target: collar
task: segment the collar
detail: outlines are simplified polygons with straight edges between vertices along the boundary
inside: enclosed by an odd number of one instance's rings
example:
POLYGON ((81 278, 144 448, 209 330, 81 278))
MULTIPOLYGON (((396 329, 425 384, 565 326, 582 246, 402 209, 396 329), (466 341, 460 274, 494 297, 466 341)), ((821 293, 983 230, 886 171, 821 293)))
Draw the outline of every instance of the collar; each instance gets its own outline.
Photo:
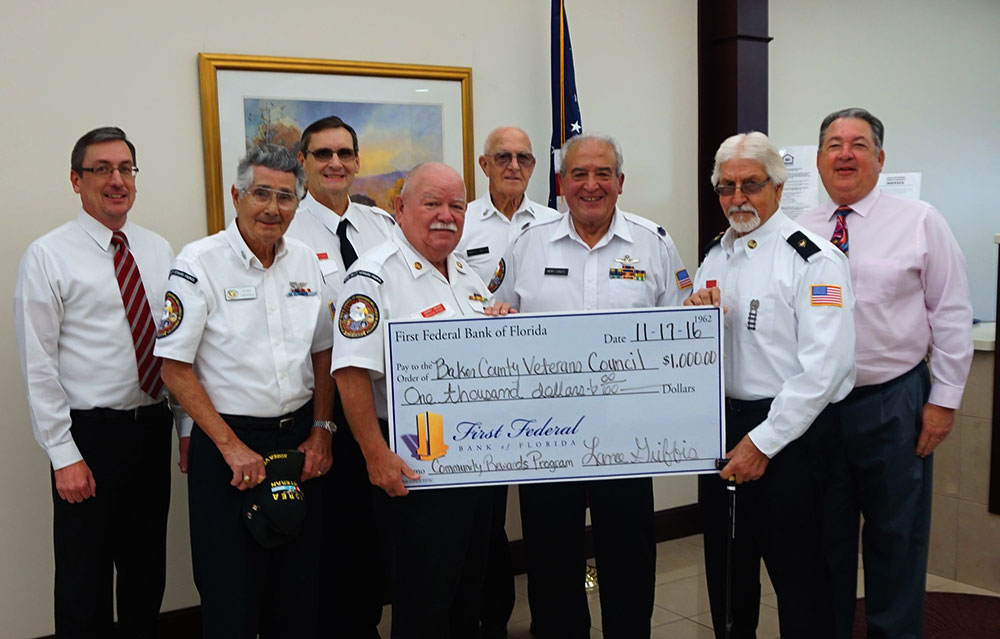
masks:
MULTIPOLYGON (((88 236, 90 236, 101 249, 106 252, 110 250, 112 235, 112 230, 107 227, 81 208, 76 218, 77 222, 88 236)), ((131 236, 132 226, 126 218, 125 224, 119 230, 125 234, 129 245, 133 241, 131 236)))
POLYGON ((779 208, 766 222, 753 231, 738 238, 734 229, 728 228, 721 240, 721 244, 727 255, 732 256, 738 251, 744 253, 750 260, 771 242, 777 241, 781 229, 789 219, 779 208))
MULTIPOLYGON (((300 203, 299 210, 310 213, 328 229, 335 234, 342 217, 335 212, 314 198, 308 191, 306 196, 300 203)), ((345 216, 350 213, 352 207, 349 203, 345 216)))
POLYGON ((484 207, 480 217, 484 219, 495 215, 509 223, 513 222, 514 218, 523 213, 534 219, 536 216, 531 206, 533 204, 526 194, 523 195, 521 204, 508 221, 506 217, 494 204, 492 198, 488 190, 483 197, 484 207))
MULTIPOLYGON (((249 248, 238 229, 235 217, 227 227, 224 232, 227 240, 241 265, 246 269, 256 268, 265 271, 265 267, 249 248)), ((283 238, 279 238, 275 250, 275 258, 271 265, 274 266, 286 253, 287 249, 283 238)))
MULTIPOLYGON (((881 192, 879 188, 875 187, 862 199, 850 205, 854 213, 866 218, 880 196, 881 192)), ((840 205, 828 197, 827 201, 824 205, 824 211, 828 220, 833 220, 836 214, 836 209, 840 205)))
MULTIPOLYGON (((609 243, 613 237, 617 236, 629 243, 634 242, 622 211, 616 205, 611 223, 605 235, 592 248, 588 246, 588 250, 596 250, 609 243)), ((579 235, 573 223, 571 214, 564 214, 554 226, 553 233, 549 240, 553 243, 563 238, 568 237, 585 246, 587 245, 579 235)))
MULTIPOLYGON (((436 274, 439 278, 444 279, 436 267, 413 247, 398 226, 393 229, 393 240, 398 247, 413 278, 417 279, 430 273, 436 274)), ((446 259, 449 278, 456 273, 464 275, 468 272, 468 266, 465 261, 453 252, 446 259)))

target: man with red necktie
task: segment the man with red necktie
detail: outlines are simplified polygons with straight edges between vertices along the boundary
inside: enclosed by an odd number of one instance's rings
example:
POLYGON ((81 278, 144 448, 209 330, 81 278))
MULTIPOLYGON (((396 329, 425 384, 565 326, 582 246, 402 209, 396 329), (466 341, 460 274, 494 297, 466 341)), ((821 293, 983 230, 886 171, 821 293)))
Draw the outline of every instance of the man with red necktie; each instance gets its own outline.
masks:
POLYGON ((930 531, 933 451, 952 429, 972 359, 972 311, 965 260, 943 216, 930 204, 886 194, 875 187, 885 159, 883 123, 865 109, 851 108, 831 113, 821 124, 817 166, 830 200, 797 219, 803 226, 828 238, 848 256, 855 299, 857 381, 853 392, 838 405, 840 442, 827 500, 825 531, 828 561, 833 572, 836 637, 850 637, 855 607, 856 565, 859 513, 864 515, 862 546, 865 574, 865 601, 869 637, 917 638, 923 636, 923 606, 930 531))
POLYGON ((160 376, 160 360, 152 355, 156 331, 149 301, 163 298, 173 253, 165 238, 126 220, 136 195, 136 149, 119 127, 102 127, 83 135, 72 150, 70 180, 83 205, 76 218, 32 242, 21 261, 14 298, 17 341, 33 431, 52 464, 55 567, 55 630, 58 637, 109 637, 113 633, 112 591, 115 584, 120 636, 154 637, 164 589, 166 529, 170 484, 171 417, 160 376))

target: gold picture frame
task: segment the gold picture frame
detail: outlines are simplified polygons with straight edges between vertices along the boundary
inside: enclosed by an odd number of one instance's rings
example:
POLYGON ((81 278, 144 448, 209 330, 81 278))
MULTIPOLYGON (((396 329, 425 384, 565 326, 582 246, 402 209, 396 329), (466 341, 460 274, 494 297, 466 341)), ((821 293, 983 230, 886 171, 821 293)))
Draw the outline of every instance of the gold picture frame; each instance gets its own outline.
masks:
MULTIPOLYGON (((237 160, 245 153, 247 135, 245 104, 249 100, 290 101, 294 103, 327 102, 376 107, 397 105, 412 106, 430 105, 440 109, 441 160, 463 171, 469 202, 475 197, 471 67, 457 67, 208 53, 198 53, 208 229, 209 234, 222 230, 234 214, 231 199, 226 196, 227 177, 234 178, 237 160)), ((362 163, 364 171, 365 141, 359 129, 362 163)))

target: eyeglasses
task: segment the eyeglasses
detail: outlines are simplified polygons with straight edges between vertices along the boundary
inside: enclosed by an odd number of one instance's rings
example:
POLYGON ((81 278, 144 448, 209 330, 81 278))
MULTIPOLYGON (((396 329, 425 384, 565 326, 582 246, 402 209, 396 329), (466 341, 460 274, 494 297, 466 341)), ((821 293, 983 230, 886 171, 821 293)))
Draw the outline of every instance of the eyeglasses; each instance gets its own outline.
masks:
POLYGON ((728 197, 733 196, 738 188, 745 196, 754 195, 762 191, 763 187, 772 180, 769 177, 761 182, 745 182, 738 186, 734 184, 718 185, 713 188, 718 195, 728 197))
POLYGON ((304 155, 312 154, 317 161, 324 162, 330 161, 335 153, 339 159, 343 163, 354 161, 357 155, 352 148, 341 148, 336 150, 324 147, 313 150, 308 150, 304 151, 304 155))
POLYGON ((271 201, 273 196, 277 201, 277 205, 280 210, 287 212, 296 210, 300 199, 294 194, 286 192, 258 186, 243 190, 242 192, 250 195, 254 203, 260 206, 267 206, 271 201))
POLYGON ((102 178, 109 178, 117 171, 123 179, 135 177, 139 171, 138 166, 128 165, 124 165, 119 167, 115 167, 110 165, 102 165, 90 168, 81 167, 80 171, 92 173, 95 177, 102 178))
POLYGON ((490 156, 497 165, 503 167, 508 166, 515 157, 519 166, 526 168, 530 168, 535 165, 536 160, 532 153, 524 152, 520 152, 515 154, 507 151, 503 151, 490 156))

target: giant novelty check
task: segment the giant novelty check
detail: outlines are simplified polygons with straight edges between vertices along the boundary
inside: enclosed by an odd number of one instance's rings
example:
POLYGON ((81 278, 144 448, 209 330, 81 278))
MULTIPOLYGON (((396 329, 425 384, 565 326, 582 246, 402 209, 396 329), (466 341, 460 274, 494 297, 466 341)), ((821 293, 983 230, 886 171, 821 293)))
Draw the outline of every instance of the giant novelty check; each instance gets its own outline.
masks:
POLYGON ((530 482, 579 480, 715 472, 714 461, 724 453, 723 383, 721 358, 722 326, 720 309, 702 307, 548 314, 521 314, 492 318, 461 318, 432 321, 399 320, 388 322, 386 358, 390 446, 422 479, 404 482, 410 489, 530 482))

